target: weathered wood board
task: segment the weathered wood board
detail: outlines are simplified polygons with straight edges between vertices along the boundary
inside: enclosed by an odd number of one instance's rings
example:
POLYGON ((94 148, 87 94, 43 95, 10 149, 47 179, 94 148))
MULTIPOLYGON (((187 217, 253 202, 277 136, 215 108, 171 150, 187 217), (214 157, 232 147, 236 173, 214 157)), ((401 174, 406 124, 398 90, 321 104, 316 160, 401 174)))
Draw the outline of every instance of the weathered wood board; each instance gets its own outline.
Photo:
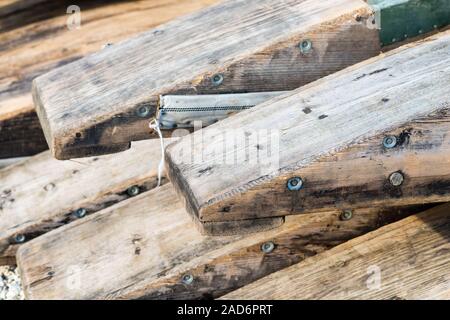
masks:
POLYGON ((450 205, 446 204, 389 225, 343 244, 291 267, 271 275, 246 287, 229 294, 223 299, 315 299, 403 299, 410 300, 437 299, 441 300, 450 299, 450 275, 449 271, 450 259, 450 205))
POLYGON ((371 1, 369 6, 361 0, 317 1, 309 0, 293 1, 229 1, 151 31, 141 37, 125 42, 107 53, 96 55, 50 74, 38 81, 35 87, 36 101, 51 149, 57 158, 63 158, 119 151, 127 148, 130 141, 152 138, 146 127, 146 119, 155 116, 159 94, 203 94, 234 93, 282 90, 290 90, 377 54, 380 49, 380 36, 383 40, 388 36, 402 31, 401 38, 391 39, 384 44, 406 42, 414 36, 437 30, 450 22, 445 0, 433 0, 433 6, 426 0, 384 1, 371 1), (394 20, 391 15, 412 8, 413 20, 405 13, 394 20), (64 94, 65 90, 72 94, 70 101, 60 99, 57 93, 64 94), (99 105, 98 112, 94 112, 86 106, 99 105), (81 85, 75 74, 85 75, 81 85), (84 118, 80 121, 80 113, 84 118))
MULTIPOLYGON (((55 160, 47 151, 0 171, 0 262, 13 261, 17 250, 20 245, 54 229, 89 215, 154 188, 158 180, 158 166, 162 154, 154 151, 159 150, 159 140, 150 140, 136 143, 130 150, 120 154, 62 161, 55 160)), ((284 223, 284 218, 268 218, 246 221, 198 225, 200 231, 218 235, 261 231, 277 227, 284 223)), ((175 140, 165 139, 165 146, 175 140)), ((162 184, 167 181, 163 171, 162 184)))
POLYGON ((67 14, 67 8, 74 3, 69 1, 34 0, 36 1, 11 1, 0 3, 0 158, 19 157, 33 155, 48 149, 40 124, 34 109, 31 94, 31 81, 37 76, 59 66, 65 65, 90 53, 98 51, 107 43, 115 43, 177 17, 202 8, 216 2, 215 0, 175 0, 171 1, 159 0, 129 1, 80 0, 75 3, 81 8, 81 29, 68 29, 67 24, 71 14, 67 14))
POLYGON ((0 159, 0 169, 2 169, 6 167, 11 166, 11 165, 25 160, 26 158, 27 157, 22 157, 20 158, 16 158, 0 159))
POLYGON ((166 148, 166 161, 169 176, 178 191, 186 200, 187 210, 201 221, 223 221, 305 213, 311 211, 374 205, 400 205, 429 202, 444 202, 450 200, 450 141, 447 134, 449 128, 448 115, 450 104, 450 32, 445 32, 364 62, 299 89, 290 94, 269 101, 186 137, 166 148), (395 135, 397 143, 391 148, 384 146, 383 139, 390 135, 395 135))
POLYGON ((7 168, 0 170, 0 259, 7 257, 14 257, 18 246, 40 235, 66 224, 136 195, 154 188, 157 183, 157 170, 161 155, 154 151, 159 149, 159 141, 155 140, 136 143, 129 151, 120 154, 64 161, 56 160, 47 152, 31 157, 25 161, 7 168))
POLYGON ((19 248, 17 259, 26 296, 30 299, 188 299, 215 298, 273 272, 293 264, 387 223, 398 220, 414 211, 364 209, 354 211, 352 220, 341 220, 341 212, 337 211, 310 215, 289 217, 284 225, 279 228, 255 234, 226 237, 206 237, 199 234, 171 185, 166 185, 101 211, 85 219, 77 221, 32 240, 19 248), (266 252, 262 251, 264 243, 266 252))
POLYGON ((371 19, 372 9, 363 0, 287 0, 282 2, 273 0, 227 1, 166 24, 132 39, 50 72, 36 79, 33 88, 34 101, 48 142, 54 156, 61 159, 128 149, 130 141, 150 138, 147 122, 155 115, 159 94, 210 94, 290 90, 378 54, 380 50, 378 31, 371 19))

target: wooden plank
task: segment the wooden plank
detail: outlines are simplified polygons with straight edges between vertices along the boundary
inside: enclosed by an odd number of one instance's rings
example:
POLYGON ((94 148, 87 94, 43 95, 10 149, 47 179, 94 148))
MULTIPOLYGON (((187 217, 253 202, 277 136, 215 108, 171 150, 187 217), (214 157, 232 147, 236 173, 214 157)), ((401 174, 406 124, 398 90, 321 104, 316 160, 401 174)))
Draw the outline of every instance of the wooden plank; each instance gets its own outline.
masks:
POLYGON ((148 131, 148 120, 156 115, 158 96, 168 94, 207 94, 275 91, 293 89, 380 53, 378 32, 369 21, 373 10, 362 0, 327 0, 323 1, 305 0, 288 0, 281 2, 273 0, 225 1, 225 2, 191 15, 166 24, 127 41, 53 71, 36 79, 34 83, 34 100, 47 140, 54 156, 61 159, 127 149, 130 141, 152 138, 148 131), (216 75, 220 75, 223 81, 214 81, 216 75))
POLYGON ((343 244, 291 267, 271 275, 246 287, 229 294, 223 299, 315 299, 404 299, 408 300, 437 299, 450 299, 450 275, 448 271, 450 260, 450 205, 447 204, 389 225, 343 244))
POLYGON ((81 28, 77 30, 69 30, 66 25, 69 15, 66 14, 68 6, 74 3, 70 1, 33 0, 35 1, 10 1, 0 6, 0 68, 2 72, 0 76, 0 158, 19 157, 33 155, 48 149, 40 124, 34 109, 31 94, 31 81, 37 76, 57 67, 71 62, 93 52, 100 51, 105 43, 115 43, 184 14, 194 11, 216 2, 216 0, 161 0, 127 1, 80 0, 76 3, 81 9, 81 28))
MULTIPOLYGON (((0 31, 7 29, 8 24, 12 28, 16 27, 19 22, 17 18, 20 14, 38 4, 48 1, 48 0, 25 0, 20 1, 14 0, 0 0, 0 18, 2 18, 0 25, 1 28, 0 31), (13 20, 12 16, 16 16, 13 20)), ((20 17, 23 18, 23 16, 20 17)))
POLYGON ((23 161, 28 158, 25 157, 21 157, 23 158, 14 158, 4 159, 0 160, 0 169, 10 166, 13 164, 23 161))
POLYGON ((104 208, 129 198, 137 191, 142 193, 155 187, 157 182, 157 170, 161 155, 155 150, 159 150, 159 141, 154 140, 136 143, 129 151, 121 154, 66 161, 57 161, 47 152, 31 157, 25 161, 7 168, 0 170, 0 257, 14 257, 19 245, 47 232, 76 220, 85 215, 90 215, 104 208))
POLYGON ((277 270, 281 269, 389 222, 397 220, 411 212, 368 209, 355 211, 352 219, 345 221, 340 219, 341 212, 337 211, 305 216, 291 216, 282 227, 261 233, 226 237, 209 237, 200 235, 176 195, 171 185, 167 184, 161 188, 153 190, 37 238, 20 247, 16 255, 26 296, 30 299, 147 299, 215 298, 277 270), (268 242, 274 243, 274 251, 262 253, 262 245, 268 242))
POLYGON ((297 90, 290 94, 272 100, 183 138, 166 149, 168 173, 177 190, 186 200, 188 211, 201 221, 222 221, 304 213, 332 208, 386 204, 391 205, 403 205, 412 203, 449 201, 450 188, 448 124, 450 65, 450 32, 446 32, 362 63, 297 90), (391 150, 383 146, 383 138, 387 133, 397 135, 398 145, 391 150), (296 178, 304 178, 302 188, 292 191, 288 189, 289 181, 296 178), (393 173, 404 176, 401 184, 393 186, 390 181, 393 173))
MULTIPOLYGON (((2 184, 0 191, 0 260, 14 260, 17 249, 22 244, 50 231, 106 208, 134 196, 134 192, 141 193, 154 188, 157 183, 158 167, 161 155, 159 151, 159 141, 151 140, 136 143, 130 150, 121 154, 63 161, 56 161, 47 151, 0 171, 0 180, 2 184)), ((248 233, 261 231, 278 227, 284 223, 284 218, 267 218, 254 220, 220 223, 198 224, 201 232, 217 235, 229 235, 235 233, 248 233)), ((164 173, 162 183, 167 182, 164 173)), ((165 145, 169 144, 172 140, 166 140, 165 145)))

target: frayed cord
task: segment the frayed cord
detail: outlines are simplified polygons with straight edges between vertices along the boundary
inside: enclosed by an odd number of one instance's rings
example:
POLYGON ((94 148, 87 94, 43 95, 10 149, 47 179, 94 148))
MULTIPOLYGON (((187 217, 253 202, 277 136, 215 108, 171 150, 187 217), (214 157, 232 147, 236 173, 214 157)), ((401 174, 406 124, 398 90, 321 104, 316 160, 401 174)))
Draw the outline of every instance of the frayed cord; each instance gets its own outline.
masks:
POLYGON ((160 140, 161 154, 161 158, 158 169, 158 182, 157 187, 161 187, 162 175, 164 168, 165 162, 164 153, 165 149, 164 142, 161 130, 160 124, 158 120, 159 119, 154 118, 149 124, 149 128, 157 132, 158 135, 160 140))

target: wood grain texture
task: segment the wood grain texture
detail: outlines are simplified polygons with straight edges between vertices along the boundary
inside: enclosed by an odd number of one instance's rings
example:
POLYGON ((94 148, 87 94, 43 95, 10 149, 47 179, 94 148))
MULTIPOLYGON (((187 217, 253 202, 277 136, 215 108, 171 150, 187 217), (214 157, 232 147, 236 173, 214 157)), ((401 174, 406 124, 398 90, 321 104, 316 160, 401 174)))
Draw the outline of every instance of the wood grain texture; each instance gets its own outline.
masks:
POLYGON ((447 204, 389 225, 343 244, 291 267, 271 275, 246 287, 227 295, 224 299, 351 299, 443 299, 450 299, 450 275, 448 271, 450 260, 450 206, 447 204))
POLYGON ((239 0, 225 2, 169 23, 103 51, 53 71, 36 79, 33 88, 34 101, 48 142, 53 154, 60 159, 83 155, 83 149, 89 154, 96 152, 96 146, 114 146, 117 150, 125 149, 130 141, 152 138, 147 129, 148 119, 155 115, 159 95, 170 94, 204 94, 254 92, 290 90, 378 54, 380 50, 378 32, 369 21, 371 10, 367 4, 359 0, 338 0, 312 1, 239 0), (311 40, 313 48, 308 52, 303 54, 298 45, 305 40, 311 40), (225 80, 219 85, 213 84, 212 79, 216 73, 222 74, 225 80), (135 114, 141 108, 147 108, 148 116, 141 118, 135 114))
POLYGON ((154 140, 136 143, 131 150, 121 154, 65 161, 57 161, 47 152, 31 157, 25 161, 4 169, 0 171, 0 257, 14 257, 18 246, 16 237, 23 234, 28 241, 47 232, 78 219, 75 210, 86 209, 86 215, 90 215, 106 207, 130 198, 127 189, 134 186, 138 186, 141 193, 156 187, 157 181, 157 170, 161 155, 159 151, 159 141, 154 140))
POLYGON ((308 211, 338 206, 417 203, 449 200, 448 131, 448 109, 450 105, 450 92, 447 87, 450 80, 450 33, 446 32, 417 43, 409 45, 354 66, 299 89, 290 94, 277 98, 184 138, 166 149, 168 173, 178 192, 185 197, 188 211, 203 221, 221 221, 303 213, 308 211), (386 133, 397 134, 400 142, 398 148, 386 150, 381 147, 383 138, 386 133), (245 139, 228 149, 229 141, 239 134, 249 136, 267 132, 269 139, 245 139), (303 177, 305 186, 299 191, 288 191, 287 183, 291 177, 303 177), (392 187, 388 181, 390 174, 402 170, 405 179, 401 187, 392 187), (247 158, 259 151, 258 163, 247 158), (275 154, 272 158, 262 157, 268 150, 275 154), (200 155, 201 161, 193 161, 192 155, 200 155), (234 160, 230 165, 223 158, 234 160))
POLYGON ((26 296, 30 299, 194 299, 215 298, 251 282, 265 275, 293 264, 387 223, 398 220, 414 211, 364 209, 354 212, 353 220, 341 221, 339 211, 303 216, 291 216, 282 227, 257 234, 226 237, 206 237, 199 234, 171 185, 167 185, 101 211, 87 218, 70 224, 30 241, 19 248, 17 259, 26 296), (261 245, 270 240, 275 244, 275 250, 265 255, 261 250, 261 245), (181 283, 184 275, 193 275, 193 284, 181 283))
POLYGON ((100 51, 105 43, 115 43, 177 17, 199 9, 216 2, 215 0, 157 0, 129 1, 81 0, 76 3, 81 8, 81 28, 77 30, 68 30, 66 8, 74 3, 67 1, 34 0, 36 1, 10 1, 0 4, 0 71, 0 132, 0 158, 16 157, 33 155, 48 149, 39 121, 35 112, 31 95, 31 83, 34 78, 54 68, 67 64, 93 52, 100 51))
POLYGON ((2 169, 6 167, 11 166, 11 165, 25 160, 26 159, 28 158, 24 157, 21 157, 23 158, 12 158, 4 159, 0 160, 0 169, 2 169))
POLYGON ((450 141, 448 135, 450 128, 450 110, 444 110, 435 115, 414 121, 394 130, 373 137, 363 142, 330 156, 323 157, 291 175, 302 177, 305 187, 292 198, 290 192, 284 197, 270 189, 260 190, 257 200, 252 196, 240 197, 238 201, 228 202, 218 207, 215 215, 209 217, 209 221, 222 221, 226 219, 237 221, 243 217, 250 219, 289 214, 285 211, 287 207, 291 214, 302 214, 333 209, 360 208, 368 205, 381 206, 405 205, 417 203, 443 202, 450 201, 450 141), (389 177, 394 172, 401 172, 405 180, 401 186, 395 187, 390 184, 389 177), (384 138, 393 136, 398 140, 397 144, 392 150, 383 146, 384 138), (242 215, 242 211, 250 214, 242 215))

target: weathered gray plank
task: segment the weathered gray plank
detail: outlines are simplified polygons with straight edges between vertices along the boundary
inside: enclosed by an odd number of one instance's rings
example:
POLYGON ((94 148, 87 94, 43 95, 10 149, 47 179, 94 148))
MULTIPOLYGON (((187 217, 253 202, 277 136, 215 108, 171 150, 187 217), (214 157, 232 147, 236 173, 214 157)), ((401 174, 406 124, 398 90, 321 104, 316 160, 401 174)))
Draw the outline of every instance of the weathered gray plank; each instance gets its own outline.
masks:
POLYGON ((404 299, 408 300, 423 299, 450 299, 450 276, 448 267, 450 263, 450 205, 447 204, 389 225, 343 244, 291 267, 271 275, 246 287, 229 294, 224 299, 351 299, 404 299))
POLYGON ((171 184, 159 188, 101 211, 85 219, 75 222, 39 237, 20 247, 17 254, 17 260, 21 272, 25 295, 31 299, 179 299, 215 298, 273 272, 293 264, 352 238, 416 211, 365 209, 355 211, 352 220, 340 220, 341 212, 335 211, 311 215, 289 217, 284 225, 276 229, 255 234, 226 237, 208 237, 200 235, 176 195, 171 184), (272 242, 275 246, 272 252, 262 253, 262 244, 272 242), (192 275, 192 283, 182 280, 186 275, 188 280, 192 275))
POLYGON ((0 169, 10 166, 13 164, 23 161, 27 158, 25 157, 21 157, 23 158, 15 158, 1 159, 0 162, 0 169))
POLYGON ((130 141, 151 138, 148 129, 148 119, 155 115, 159 94, 192 94, 253 92, 291 90, 321 77, 378 54, 380 50, 378 32, 373 26, 370 19, 372 11, 363 0, 286 0, 281 2, 273 0, 238 0, 225 2, 169 23, 81 60, 54 70, 35 80, 33 92, 36 106, 47 140, 54 155, 61 159, 128 149, 130 141), (309 40, 312 44, 312 50, 301 50, 299 46, 309 40), (216 84, 213 80, 216 74, 223 75, 223 82, 216 84))
POLYGON ((136 143, 130 150, 121 154, 66 161, 57 161, 47 152, 31 157, 25 161, 4 169, 0 171, 0 257, 14 257, 19 245, 56 228, 76 220, 85 215, 90 215, 104 208, 129 198, 136 192, 144 192, 156 186, 158 165, 160 160, 159 141, 154 140, 136 143))
POLYGON ((270 101, 184 138, 166 149, 166 161, 171 179, 179 193, 186 198, 188 210, 202 221, 222 221, 304 213, 310 210, 325 209, 337 206, 341 208, 372 204, 398 204, 449 201, 450 189, 448 122, 447 110, 450 105, 450 33, 446 32, 362 63, 299 89, 290 94, 270 101), (390 132, 399 138, 399 147, 392 149, 382 147, 383 135, 390 132), (287 185, 291 178, 304 178, 303 190, 289 191, 287 185), (392 186, 389 182, 392 173, 403 170, 404 182, 398 186, 392 186), (268 133, 268 139, 255 139, 256 134, 268 133), (239 139, 230 150, 228 146, 232 138, 239 139), (270 149, 274 156, 264 158, 270 149), (402 146, 406 138, 412 139, 402 146), (254 156, 259 151, 259 159, 254 156))
POLYGON ((174 18, 205 7, 216 2, 216 0, 152 0, 132 1, 116 0, 112 1, 98 0, 79 0, 75 2, 68 0, 26 0, 0 2, 0 75, 0 158, 30 156, 49 149, 34 108, 31 93, 31 83, 34 78, 53 69, 81 58, 90 53, 99 51, 107 43, 115 43, 166 22, 174 18), (66 14, 68 6, 77 4, 81 10, 81 28, 73 31, 66 26, 70 15, 66 14))

